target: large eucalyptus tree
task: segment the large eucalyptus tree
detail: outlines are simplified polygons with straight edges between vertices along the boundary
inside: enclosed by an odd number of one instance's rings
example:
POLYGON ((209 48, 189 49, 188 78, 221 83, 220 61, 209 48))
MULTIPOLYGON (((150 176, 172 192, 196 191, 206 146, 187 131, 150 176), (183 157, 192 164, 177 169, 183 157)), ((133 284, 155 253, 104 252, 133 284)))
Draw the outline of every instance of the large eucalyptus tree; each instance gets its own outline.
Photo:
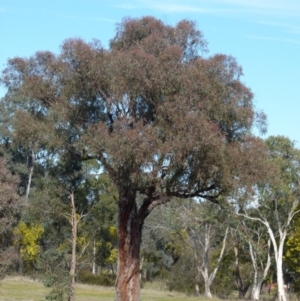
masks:
POLYGON ((43 149, 45 153, 56 153, 56 159, 65 154, 80 161, 94 158, 98 160, 118 189, 118 267, 116 285, 116 300, 139 300, 139 258, 142 228, 145 219, 155 207, 169 201, 174 197, 185 198, 196 197, 216 201, 219 195, 237 186, 237 181, 243 181, 245 188, 255 177, 260 176, 260 168, 264 146, 259 140, 249 134, 257 116, 252 103, 252 93, 241 81, 242 69, 231 56, 221 55, 205 57, 206 42, 193 22, 184 20, 172 27, 152 17, 144 17, 139 19, 125 19, 117 26, 116 35, 110 42, 110 49, 104 49, 99 42, 87 43, 77 38, 64 41, 59 56, 49 52, 38 52, 30 58, 15 58, 10 60, 2 75, 2 83, 7 87, 6 102, 19 102, 19 110, 14 113, 14 139, 36 153, 43 149), (136 200, 137 194, 143 195, 143 200, 138 204, 136 200))

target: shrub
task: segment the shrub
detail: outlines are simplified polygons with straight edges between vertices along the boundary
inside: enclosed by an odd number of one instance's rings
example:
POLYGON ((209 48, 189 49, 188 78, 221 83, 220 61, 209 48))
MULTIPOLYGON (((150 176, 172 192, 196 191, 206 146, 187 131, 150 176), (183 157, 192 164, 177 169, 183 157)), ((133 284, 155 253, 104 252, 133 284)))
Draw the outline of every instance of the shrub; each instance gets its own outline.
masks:
MULTIPOLYGON (((183 255, 178 261, 171 269, 169 275, 167 285, 169 290, 172 291, 184 292, 185 293, 191 295, 195 293, 195 279, 196 271, 194 263, 193 258, 183 255)), ((200 283, 200 287, 202 287, 201 285, 200 283)), ((200 280, 202 281, 201 277, 200 280)))
POLYGON ((78 273, 77 277, 77 281, 81 283, 94 285, 109 286, 114 286, 115 280, 115 275, 111 274, 104 274, 104 273, 97 275, 91 273, 90 271, 86 270, 80 270, 78 273))

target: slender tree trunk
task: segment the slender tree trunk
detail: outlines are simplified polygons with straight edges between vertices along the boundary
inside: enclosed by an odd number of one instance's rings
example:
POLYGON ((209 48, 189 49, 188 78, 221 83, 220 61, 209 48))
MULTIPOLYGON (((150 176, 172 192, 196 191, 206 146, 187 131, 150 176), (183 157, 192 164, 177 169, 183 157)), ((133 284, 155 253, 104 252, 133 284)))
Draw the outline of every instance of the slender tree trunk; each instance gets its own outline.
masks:
POLYGON ((202 266, 198 253, 198 248, 196 240, 194 240, 193 245, 194 256, 196 264, 197 270, 197 272, 195 278, 195 292, 196 296, 200 297, 200 289, 199 287, 200 277, 203 272, 202 271, 202 266))
POLYGON ((217 262, 213 270, 209 275, 209 256, 210 244, 211 234, 210 232, 211 228, 211 224, 205 224, 205 231, 204 242, 199 243, 203 246, 202 263, 201 262, 199 254, 197 251, 198 247, 197 238, 194 242, 193 249, 194 247, 194 256, 196 261, 197 267, 197 274, 195 278, 195 291, 197 296, 201 295, 200 294, 199 289, 199 284, 200 276, 201 274, 204 281, 205 296, 208 298, 213 298, 210 288, 216 275, 223 257, 225 251, 226 243, 228 232, 228 228, 226 228, 225 235, 223 239, 222 248, 217 262))
POLYGON ((282 261, 284 243, 285 237, 283 238, 281 237, 279 244, 279 246, 276 258, 277 277, 278 293, 278 301, 285 301, 287 300, 285 291, 284 286, 283 269, 282 265, 283 259, 282 261))
POLYGON ((229 228, 227 226, 223 240, 221 252, 220 252, 218 260, 215 267, 209 276, 208 282, 209 290, 209 294, 210 294, 212 298, 212 296, 210 292, 210 288, 214 280, 219 268, 225 252, 226 244, 228 233, 229 228))
POLYGON ((35 154, 33 150, 31 151, 31 155, 28 156, 27 162, 27 166, 29 170, 28 180, 27 185, 25 197, 25 202, 26 206, 28 204, 28 200, 30 191, 32 178, 34 166, 35 156, 35 154))
MULTIPOLYGON (((279 244, 277 244, 274 233, 270 226, 268 222, 265 223, 265 224, 268 230, 268 232, 272 242, 275 255, 276 266, 277 274, 277 282, 278 292, 277 290, 278 297, 278 301, 287 301, 287 300, 284 288, 283 269, 282 265, 283 261, 282 256, 283 258, 283 251, 285 239, 286 239, 287 231, 286 229, 282 231, 282 227, 278 227, 279 231, 279 244)), ((291 218, 286 224, 286 228, 290 223, 291 218)))
POLYGON ((254 271, 253 283, 252 286, 251 299, 254 300, 258 300, 260 299, 260 295, 262 284, 266 277, 268 273, 269 269, 271 265, 271 261, 270 248, 271 241, 269 238, 267 245, 268 246, 267 253, 267 261, 263 269, 263 263, 261 262, 260 266, 263 271, 262 274, 259 270, 258 263, 259 259, 257 258, 256 253, 253 249, 251 242, 249 242, 249 244, 250 254, 254 271))
POLYGON ((95 275, 96 273, 96 243, 94 238, 93 245, 93 255, 92 270, 92 274, 95 275))
POLYGON ((201 271, 200 267, 197 267, 197 274, 195 278, 195 290, 196 296, 200 297, 198 296, 200 296, 200 291, 199 284, 201 271))
POLYGON ((210 245, 210 236, 211 224, 207 224, 206 223, 205 228, 204 248, 203 261, 202 274, 204 281, 205 296, 208 298, 212 298, 212 295, 210 289, 210 284, 211 286, 208 268, 209 262, 209 256, 208 256, 210 245))
POLYGON ((239 299, 243 299, 245 296, 250 286, 250 282, 248 280, 246 284, 245 284, 241 276, 239 268, 239 258, 238 247, 236 246, 234 247, 235 261, 235 276, 236 282, 238 289, 239 294, 238 297, 239 299))
POLYGON ((140 275, 139 271, 140 265, 140 249, 143 223, 146 216, 139 216, 137 213, 137 208, 135 200, 135 192, 129 191, 119 193, 119 205, 118 228, 118 259, 117 276, 115 286, 115 301, 140 301, 140 275))
POLYGON ((140 277, 140 281, 142 281, 143 277, 143 273, 142 275, 143 267, 144 260, 143 256, 140 260, 140 265, 139 272, 140 276, 138 277, 140 277))
POLYGON ((72 211, 71 216, 72 236, 72 251, 71 255, 70 272, 71 281, 70 285, 69 296, 69 301, 75 301, 75 283, 76 263, 76 252, 77 232, 77 220, 75 203, 74 198, 74 192, 72 191, 70 195, 71 201, 71 207, 72 211))

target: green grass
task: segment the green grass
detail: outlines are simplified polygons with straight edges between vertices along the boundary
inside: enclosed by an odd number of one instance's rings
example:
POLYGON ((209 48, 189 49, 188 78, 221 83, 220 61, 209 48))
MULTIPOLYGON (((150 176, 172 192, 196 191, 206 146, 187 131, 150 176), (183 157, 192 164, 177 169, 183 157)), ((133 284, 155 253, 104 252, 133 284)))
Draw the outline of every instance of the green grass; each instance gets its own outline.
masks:
MULTIPOLYGON (((0 301, 45 301, 45 297, 50 291, 50 289, 44 287, 40 281, 31 279, 32 278, 17 276, 11 276, 6 278, 0 282, 0 301)), ((159 282, 149 282, 144 284, 144 287, 141 291, 141 300, 144 301, 208 301, 219 301, 221 300, 216 298, 212 299, 208 299, 203 297, 189 297, 184 294, 176 292, 171 292, 167 291, 163 283, 159 282)), ((76 301, 109 301, 114 300, 114 287, 104 287, 82 284, 76 284, 76 301)), ((274 294, 262 296, 262 300, 269 301, 276 300, 274 294)), ((294 296, 290 295, 289 301, 295 301, 299 299, 294 296)), ((231 300, 237 300, 237 292, 231 296, 231 300)))
POLYGON ((4 280, 0 282, 0 301, 15 301, 20 300, 25 301, 38 301, 45 300, 45 295, 49 292, 39 281, 17 276, 18 277, 8 277, 4 279, 4 280))
MULTIPOLYGON (((37 280, 33 280, 27 277, 16 276, 5 278, 0 284, 0 301, 43 301, 50 290, 44 287, 42 283, 37 280)), ((159 285, 146 285, 141 291, 141 299, 144 301, 187 301, 185 300, 192 301, 198 300, 205 301, 205 298, 187 297, 186 295, 175 292, 162 291, 159 285)), ((77 284, 76 289, 76 301, 109 301, 114 300, 114 289, 111 287, 103 287, 80 284, 77 284)), ((218 300, 216 299, 212 301, 218 300)))

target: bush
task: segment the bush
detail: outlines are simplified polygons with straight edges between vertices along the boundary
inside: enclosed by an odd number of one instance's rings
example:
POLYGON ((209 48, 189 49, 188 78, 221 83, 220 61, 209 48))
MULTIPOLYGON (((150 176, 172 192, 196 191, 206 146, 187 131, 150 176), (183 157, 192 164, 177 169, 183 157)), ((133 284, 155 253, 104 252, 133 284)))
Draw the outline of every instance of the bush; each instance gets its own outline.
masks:
POLYGON ((79 270, 77 277, 77 281, 81 283, 94 285, 109 286, 114 286, 115 280, 115 275, 109 274, 104 274, 96 275, 87 270, 81 270, 80 272, 79 270))
POLYGON ((55 272, 55 273, 47 275, 42 281, 45 287, 48 287, 52 289, 48 295, 46 296, 46 300, 53 301, 62 301, 67 300, 69 294, 70 288, 71 279, 68 272, 62 271, 58 268, 55 272))
MULTIPOLYGON (((195 292, 195 278, 196 272, 195 265, 193 261, 193 257, 185 256, 184 254, 178 261, 171 269, 169 275, 168 279, 167 286, 170 291, 176 291, 185 293, 189 295, 193 295, 195 292)), ((200 278, 200 281, 202 281, 202 278, 200 278)), ((199 287, 202 287, 201 283, 199 287)))

